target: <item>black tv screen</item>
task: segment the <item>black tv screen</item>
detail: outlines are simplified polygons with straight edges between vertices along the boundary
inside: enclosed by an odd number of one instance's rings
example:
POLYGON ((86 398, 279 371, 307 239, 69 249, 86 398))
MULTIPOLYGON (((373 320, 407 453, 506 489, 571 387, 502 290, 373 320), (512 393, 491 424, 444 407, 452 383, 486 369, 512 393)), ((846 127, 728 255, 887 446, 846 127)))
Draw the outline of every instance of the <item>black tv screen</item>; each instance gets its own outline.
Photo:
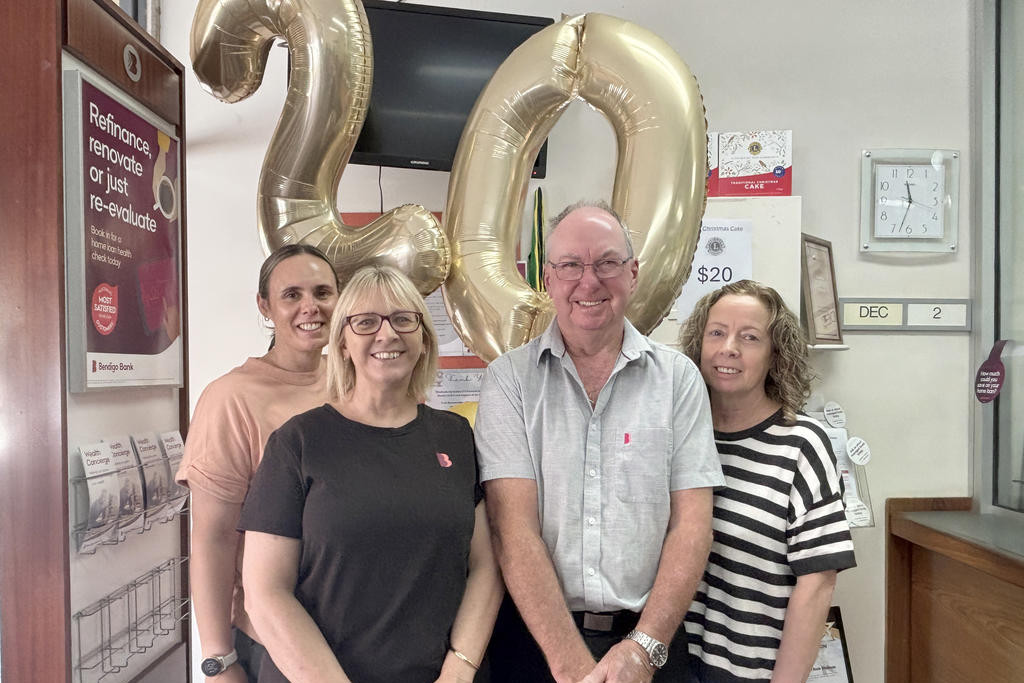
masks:
MULTIPOLYGON (((365 122, 351 158, 351 163, 442 170, 450 170, 464 126, 478 96, 500 64, 526 39, 554 21, 550 18, 514 15, 373 0, 364 0, 373 43, 374 71, 371 97, 365 122)), ((540 151, 532 176, 543 178, 545 174, 547 143, 540 151)))

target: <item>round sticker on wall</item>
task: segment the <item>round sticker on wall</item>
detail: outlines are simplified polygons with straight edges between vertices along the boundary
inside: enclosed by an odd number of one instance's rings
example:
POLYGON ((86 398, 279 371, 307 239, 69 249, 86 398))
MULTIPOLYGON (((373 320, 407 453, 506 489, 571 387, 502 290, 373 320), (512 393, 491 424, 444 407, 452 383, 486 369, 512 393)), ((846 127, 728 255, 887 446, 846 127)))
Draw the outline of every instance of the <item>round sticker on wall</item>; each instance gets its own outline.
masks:
POLYGON ((824 407, 824 416, 830 427, 839 428, 845 427, 847 422, 845 412, 841 405, 834 401, 828 401, 824 407))
POLYGON ((852 437, 847 442, 847 451, 849 459, 857 465, 865 465, 871 460, 871 452, 869 447, 865 440, 859 437, 852 437))

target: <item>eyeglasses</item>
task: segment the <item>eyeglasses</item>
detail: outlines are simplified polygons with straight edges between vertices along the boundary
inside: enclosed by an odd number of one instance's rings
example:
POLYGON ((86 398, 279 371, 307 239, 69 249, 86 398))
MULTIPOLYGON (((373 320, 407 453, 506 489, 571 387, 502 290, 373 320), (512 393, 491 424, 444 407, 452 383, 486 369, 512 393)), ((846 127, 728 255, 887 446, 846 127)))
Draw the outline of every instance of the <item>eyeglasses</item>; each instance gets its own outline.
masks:
POLYGON ((604 259, 589 263, 570 261, 556 263, 548 262, 554 271, 557 278, 564 281, 575 281, 581 279, 587 267, 591 267, 598 278, 603 279, 613 278, 621 274, 624 266, 633 257, 628 257, 624 259, 604 259))
POLYGON ((415 311, 396 311, 387 316, 375 313, 364 313, 348 316, 345 321, 356 335, 373 335, 379 331, 386 319, 395 332, 405 334, 414 332, 420 328, 422 321, 422 314, 415 311))

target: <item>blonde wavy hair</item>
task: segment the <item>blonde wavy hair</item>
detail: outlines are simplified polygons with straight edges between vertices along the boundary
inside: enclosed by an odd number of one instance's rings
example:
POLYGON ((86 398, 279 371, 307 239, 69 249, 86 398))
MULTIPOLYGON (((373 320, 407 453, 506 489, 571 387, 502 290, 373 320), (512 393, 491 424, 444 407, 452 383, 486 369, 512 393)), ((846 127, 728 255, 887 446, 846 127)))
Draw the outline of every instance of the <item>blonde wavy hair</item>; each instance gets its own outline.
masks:
POLYGON ((803 406, 810 393, 810 386, 813 376, 808 363, 808 351, 806 334, 797 317, 788 307, 775 289, 752 280, 742 280, 726 285, 700 299, 693 312, 680 329, 679 344, 684 353, 700 367, 703 336, 711 308, 725 295, 750 296, 762 303, 769 314, 768 331, 771 343, 771 364, 765 380, 765 391, 767 396, 781 405, 784 419, 790 425, 795 423, 797 413, 803 406))
POLYGON ((366 312, 353 309, 373 295, 380 295, 386 305, 392 310, 418 311, 422 317, 421 331, 425 350, 413 369, 407 394, 418 401, 424 400, 437 375, 439 350, 437 335, 424 300, 408 277, 395 268, 387 265, 375 264, 358 269, 347 282, 338 299, 332 319, 329 336, 327 374, 327 390, 331 400, 339 400, 348 396, 355 389, 356 373, 352 360, 344 358, 345 338, 344 332, 348 316, 366 312))

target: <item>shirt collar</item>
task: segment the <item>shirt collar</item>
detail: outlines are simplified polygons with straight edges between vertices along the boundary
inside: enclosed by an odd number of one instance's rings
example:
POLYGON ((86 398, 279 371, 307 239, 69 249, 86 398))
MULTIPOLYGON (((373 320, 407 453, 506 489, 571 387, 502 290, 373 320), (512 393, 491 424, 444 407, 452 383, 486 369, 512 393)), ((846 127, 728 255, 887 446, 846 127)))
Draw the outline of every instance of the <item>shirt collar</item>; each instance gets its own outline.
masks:
POLYGON ((622 354, 630 361, 638 359, 644 353, 653 354, 654 350, 648 338, 640 333, 627 319, 625 322, 625 330, 623 342, 622 354))
MULTIPOLYGON (((647 337, 642 335, 627 318, 624 322, 624 334, 622 346, 620 353, 629 361, 637 360, 644 352, 653 354, 654 351, 647 337)), ((539 364, 545 353, 549 352, 554 357, 562 358, 566 352, 565 345, 555 317, 541 336, 537 363, 539 364)))

